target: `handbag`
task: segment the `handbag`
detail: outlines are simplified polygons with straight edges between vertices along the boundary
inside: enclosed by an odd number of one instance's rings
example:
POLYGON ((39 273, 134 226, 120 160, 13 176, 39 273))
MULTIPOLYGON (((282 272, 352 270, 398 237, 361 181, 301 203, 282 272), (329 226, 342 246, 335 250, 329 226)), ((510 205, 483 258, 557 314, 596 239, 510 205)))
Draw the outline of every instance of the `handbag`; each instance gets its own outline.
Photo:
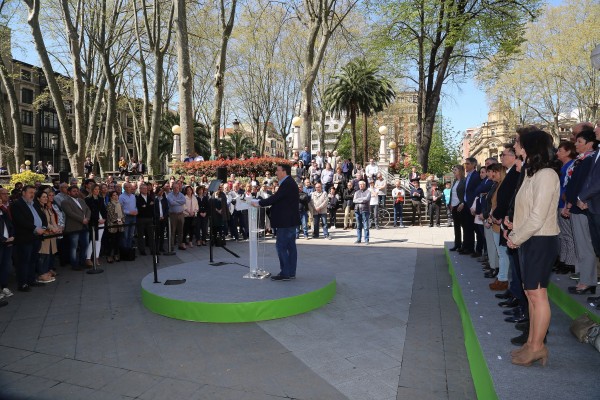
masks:
POLYGON ((588 338, 588 334, 591 328, 592 328, 598 324, 589 318, 588 314, 584 314, 574 319, 570 326, 570 330, 573 335, 577 338, 579 342, 583 343, 587 343, 588 338))

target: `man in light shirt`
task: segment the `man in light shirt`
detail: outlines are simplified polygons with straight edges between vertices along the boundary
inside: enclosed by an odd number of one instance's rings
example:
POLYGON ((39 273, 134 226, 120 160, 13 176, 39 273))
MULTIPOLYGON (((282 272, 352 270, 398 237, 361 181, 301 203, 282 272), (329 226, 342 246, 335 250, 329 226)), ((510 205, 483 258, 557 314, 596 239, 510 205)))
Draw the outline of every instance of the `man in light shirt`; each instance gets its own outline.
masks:
POLYGON ((125 219, 124 223, 125 225, 121 245, 123 248, 130 249, 133 245, 133 239, 135 232, 136 217, 138 213, 136 202, 136 198, 134 194, 135 189, 132 183, 127 182, 123 184, 123 192, 119 197, 119 201, 121 205, 125 219))

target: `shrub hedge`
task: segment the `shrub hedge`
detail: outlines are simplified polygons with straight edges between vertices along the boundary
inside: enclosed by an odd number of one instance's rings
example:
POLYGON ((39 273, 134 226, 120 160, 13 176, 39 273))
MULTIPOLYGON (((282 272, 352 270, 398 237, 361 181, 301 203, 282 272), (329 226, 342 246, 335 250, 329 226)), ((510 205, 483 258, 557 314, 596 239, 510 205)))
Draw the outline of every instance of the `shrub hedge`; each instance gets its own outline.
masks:
POLYGON ((291 161, 281 158, 262 157, 258 158, 243 160, 227 160, 205 161, 179 162, 173 163, 172 168, 175 175, 182 175, 199 177, 205 175, 208 177, 216 177, 217 168, 225 167, 227 170, 227 175, 234 174, 239 177, 247 177, 250 173, 254 173, 258 176, 264 176, 267 170, 274 176, 275 171, 278 164, 282 163, 291 165, 291 161))

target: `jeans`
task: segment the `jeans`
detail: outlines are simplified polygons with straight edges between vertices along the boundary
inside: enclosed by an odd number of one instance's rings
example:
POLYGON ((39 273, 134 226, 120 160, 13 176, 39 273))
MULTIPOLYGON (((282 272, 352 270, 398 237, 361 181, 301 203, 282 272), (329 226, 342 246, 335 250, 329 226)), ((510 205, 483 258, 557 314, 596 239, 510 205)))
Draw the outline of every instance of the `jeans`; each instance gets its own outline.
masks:
POLYGON ((131 248, 133 245, 133 241, 135 230, 136 216, 129 215, 125 215, 124 224, 132 224, 132 225, 124 227, 124 233, 123 231, 121 246, 125 248, 131 248))
MULTIPOLYGON (((304 237, 308 237, 308 213, 305 211, 301 212, 300 213, 301 227, 303 231, 304 237)), ((297 230, 296 237, 299 237, 300 231, 300 227, 297 227, 297 230)))
POLYGON ((297 257, 297 252, 295 239, 296 227, 287 227, 285 228, 277 228, 276 244, 276 248, 280 264, 281 275, 287 277, 296 277, 297 257))
POLYGON ((369 218, 370 214, 369 211, 364 211, 360 212, 355 210, 356 227, 357 237, 357 242, 361 241, 362 232, 364 228, 364 240, 367 244, 369 241, 369 218))
POLYGON ((71 232, 68 236, 69 245, 70 263, 73 268, 84 267, 87 253, 87 249, 89 244, 89 233, 87 229, 81 231, 71 232), (79 247, 79 257, 77 257, 77 247, 79 247))
POLYGON ((509 265, 509 261, 507 251, 507 247, 500 245, 500 233, 493 232, 494 243, 495 243, 498 254, 499 260, 499 271, 497 277, 498 281, 508 281, 509 265))
POLYGON ((327 216, 327 214, 314 214, 313 217, 314 222, 313 231, 313 237, 318 238, 319 236, 319 224, 321 223, 323 227, 323 232, 325 237, 328 237, 327 216))
POLYGON ((400 202, 394 204, 394 227, 398 226, 403 226, 403 204, 404 203, 400 202))
POLYGON ((377 204, 373 205, 370 205, 370 214, 372 217, 372 224, 378 229, 379 227, 378 222, 378 215, 379 205, 377 204))

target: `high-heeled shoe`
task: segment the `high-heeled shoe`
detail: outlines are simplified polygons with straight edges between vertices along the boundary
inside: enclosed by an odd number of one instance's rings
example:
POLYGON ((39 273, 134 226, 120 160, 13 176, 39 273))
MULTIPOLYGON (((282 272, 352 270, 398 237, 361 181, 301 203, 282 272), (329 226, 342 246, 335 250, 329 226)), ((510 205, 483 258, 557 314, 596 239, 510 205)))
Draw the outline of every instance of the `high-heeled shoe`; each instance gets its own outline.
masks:
POLYGON ((577 294, 579 295, 587 293, 594 294, 596 293, 596 287, 595 285, 591 285, 584 288, 579 288, 575 286, 568 287, 568 292, 572 294, 577 294))
POLYGON ((540 361, 543 367, 546 365, 548 357, 548 349, 544 345, 540 350, 536 351, 531 351, 529 347, 522 351, 512 358, 511 362, 516 365, 525 366, 531 366, 534 362, 540 361))
POLYGON ((528 343, 526 342, 520 347, 511 351, 511 353, 510 351, 511 357, 515 357, 522 352, 525 351, 528 345, 528 343))

